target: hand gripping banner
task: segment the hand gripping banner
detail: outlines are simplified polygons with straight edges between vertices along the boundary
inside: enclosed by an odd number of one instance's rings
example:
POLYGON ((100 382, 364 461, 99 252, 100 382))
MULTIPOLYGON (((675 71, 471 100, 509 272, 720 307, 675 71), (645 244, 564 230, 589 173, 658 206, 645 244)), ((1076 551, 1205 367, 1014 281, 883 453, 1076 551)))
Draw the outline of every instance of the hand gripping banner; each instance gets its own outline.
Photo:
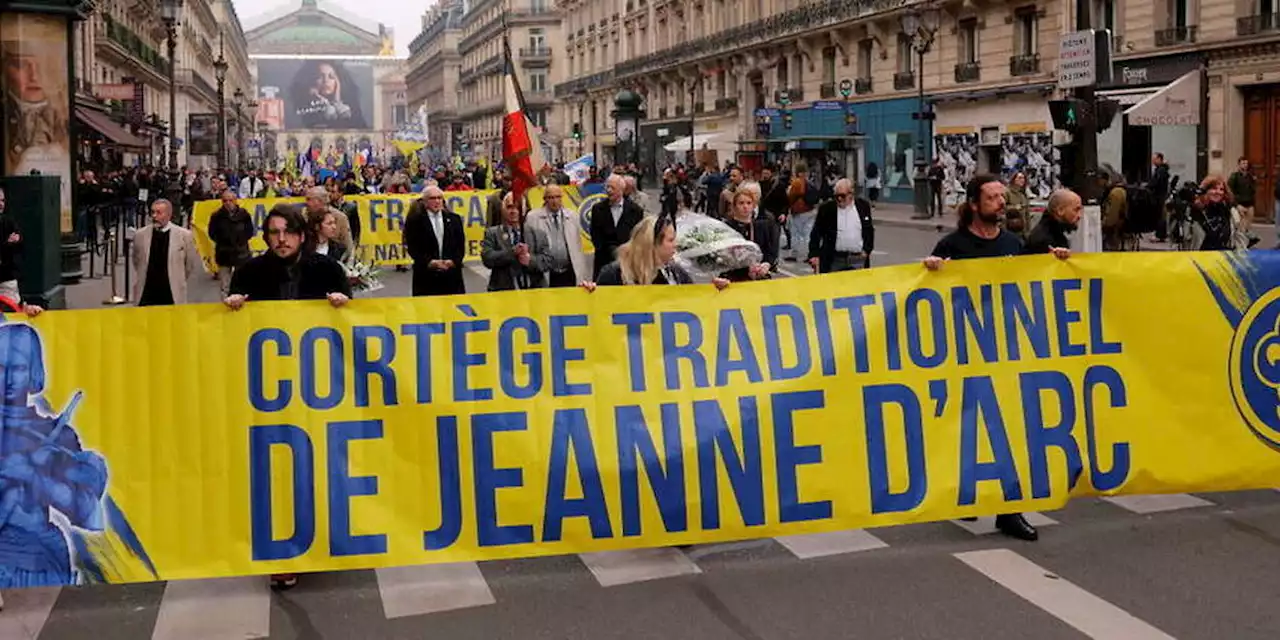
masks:
POLYGON ((214 305, 58 312, 0 325, 0 356, 5 378, 0 445, 0 587, 317 571, 531 556, 695 543, 939 520, 1012 511, 1057 509, 1077 496, 1254 489, 1280 484, 1280 254, 1257 252, 1237 255, 1166 253, 1011 258, 946 264, 938 273, 907 266, 733 286, 717 294, 710 285, 554 290, 415 299, 358 299, 342 310, 319 303, 250 303, 239 313, 214 305))

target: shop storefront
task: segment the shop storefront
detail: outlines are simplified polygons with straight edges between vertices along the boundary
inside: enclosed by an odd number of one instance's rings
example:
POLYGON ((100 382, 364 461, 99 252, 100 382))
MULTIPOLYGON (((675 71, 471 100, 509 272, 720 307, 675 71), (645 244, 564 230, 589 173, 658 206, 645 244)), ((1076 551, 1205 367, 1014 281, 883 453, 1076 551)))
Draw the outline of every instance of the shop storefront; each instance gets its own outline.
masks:
MULTIPOLYGON (((913 198, 913 163, 915 158, 917 121, 911 117, 918 107, 914 97, 890 100, 859 102, 828 101, 791 109, 791 128, 785 128, 781 111, 777 109, 757 110, 756 118, 766 114, 770 119, 770 133, 767 140, 752 140, 751 144, 767 143, 770 161, 784 161, 790 159, 812 163, 824 160, 835 163, 843 173, 861 182, 868 166, 874 162, 880 170, 882 184, 881 201, 911 203, 913 198), (853 112, 857 124, 851 127, 846 120, 846 112, 853 112)), ((753 132, 752 138, 760 137, 753 132)))
POLYGON ((1179 176, 1180 180, 1195 179, 1196 169, 1197 126, 1179 125, 1160 125, 1146 126, 1136 123, 1150 120, 1134 119, 1124 113, 1186 75, 1201 68, 1203 54, 1188 53, 1177 55, 1128 59, 1113 62, 1112 82, 1099 87, 1098 96, 1114 99, 1121 104, 1121 113, 1106 131, 1098 135, 1098 156, 1100 165, 1108 165, 1121 172, 1129 182, 1144 182, 1150 177, 1152 154, 1163 153, 1171 176, 1179 176))
POLYGON ((1054 147, 1051 120, 1047 104, 1050 85, 1013 88, 937 96, 931 99, 935 114, 934 152, 948 171, 944 191, 952 202, 962 193, 968 180, 978 173, 989 173, 1008 178, 1020 171, 1027 175, 1029 196, 1033 199, 1046 199, 1059 184, 1059 151, 1054 147))
MULTIPOLYGON (((669 161, 683 161, 683 154, 669 154, 666 149, 669 144, 682 138, 687 139, 691 132, 689 120, 669 121, 640 125, 640 137, 641 143, 639 165, 645 177, 659 176, 669 161)), ((652 185, 656 179, 646 181, 652 185)))

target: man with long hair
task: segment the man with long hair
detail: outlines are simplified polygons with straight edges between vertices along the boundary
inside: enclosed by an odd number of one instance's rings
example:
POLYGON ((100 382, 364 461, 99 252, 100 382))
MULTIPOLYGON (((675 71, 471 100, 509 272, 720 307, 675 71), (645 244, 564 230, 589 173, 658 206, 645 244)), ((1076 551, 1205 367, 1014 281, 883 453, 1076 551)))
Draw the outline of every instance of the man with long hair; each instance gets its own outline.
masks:
MULTIPOLYGON (((940 269, 946 260, 1015 256, 1022 253, 1022 241, 1014 234, 1003 229, 1001 223, 1005 206, 1005 185, 995 175, 979 175, 972 178, 965 189, 965 200, 958 207, 959 224, 957 229, 941 239, 922 264, 931 271, 940 269)), ((1038 540, 1038 531, 1019 513, 997 515, 996 526, 999 531, 1011 537, 1029 541, 1038 540)), ((1059 258, 1066 258, 1070 252, 1054 251, 1059 258)))

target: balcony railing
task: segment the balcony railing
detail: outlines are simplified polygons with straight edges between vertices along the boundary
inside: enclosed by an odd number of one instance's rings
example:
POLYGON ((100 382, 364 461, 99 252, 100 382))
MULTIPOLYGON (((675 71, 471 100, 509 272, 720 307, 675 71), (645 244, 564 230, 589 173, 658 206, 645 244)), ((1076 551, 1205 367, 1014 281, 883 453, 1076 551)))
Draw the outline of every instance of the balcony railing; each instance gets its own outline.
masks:
POLYGON ((873 82, 871 77, 861 77, 855 79, 854 86, 855 84, 855 93, 860 95, 871 93, 873 90, 873 82))
POLYGON ((894 86, 895 90, 907 90, 915 88, 915 75, 913 71, 902 71, 894 74, 894 86))
POLYGON ((828 99, 836 97, 836 87, 834 83, 823 83, 820 87, 820 99, 828 99))
POLYGON ((555 97, 560 98, 567 98, 576 94, 585 94, 588 90, 606 88, 611 84, 614 78, 614 70, 611 68, 604 71, 558 84, 555 88, 555 97))
POLYGON ((1010 75, 1015 76, 1032 75, 1040 72, 1040 60, 1038 54, 1023 54, 1010 57, 1010 75))
POLYGON ((907 3, 903 0, 814 0, 784 12, 775 13, 756 21, 721 31, 712 35, 686 41, 625 62, 618 66, 618 76, 634 76, 669 67, 692 58, 709 57, 725 51, 740 50, 759 42, 777 39, 793 34, 805 33, 826 25, 860 19, 897 10, 907 3))
POLYGON ((774 99, 775 103, 781 104, 781 99, 783 91, 786 91, 789 102, 793 103, 804 101, 804 93, 802 88, 798 87, 789 87, 789 88, 777 90, 774 93, 774 99))
POLYGON ((519 50, 519 54, 521 58, 548 58, 552 55, 552 51, 550 47, 542 46, 537 47, 521 48, 519 50))
POLYGON ((163 76, 167 76, 169 72, 169 62, 131 30, 124 25, 116 22, 108 15, 103 16, 105 32, 107 39, 119 45, 126 51, 139 59, 155 71, 163 76))
POLYGON ((956 83, 975 82, 980 80, 980 64, 976 62, 967 62, 955 64, 954 75, 956 83))
POLYGON ((1156 46, 1160 47, 1186 43, 1196 43, 1197 26, 1191 25, 1188 26, 1174 27, 1157 30, 1154 33, 1156 46))
POLYGON ((717 98, 714 103, 714 107, 717 111, 721 110, 736 109, 738 105, 738 98, 717 98))
POLYGON ((1261 14, 1242 17, 1237 19, 1237 34, 1240 36, 1249 36, 1272 32, 1280 30, 1280 13, 1271 13, 1267 14, 1261 14))

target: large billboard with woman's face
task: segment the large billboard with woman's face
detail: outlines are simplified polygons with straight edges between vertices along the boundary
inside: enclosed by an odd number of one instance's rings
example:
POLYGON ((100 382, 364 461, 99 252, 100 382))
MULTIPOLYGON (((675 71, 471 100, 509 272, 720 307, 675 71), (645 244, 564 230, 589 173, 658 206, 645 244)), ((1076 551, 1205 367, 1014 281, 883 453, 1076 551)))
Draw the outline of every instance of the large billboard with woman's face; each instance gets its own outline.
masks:
POLYGON ((358 61, 315 58, 311 59, 257 59, 259 100, 278 100, 283 116, 283 130, 339 129, 344 130, 372 129, 373 125, 373 113, 374 80, 372 63, 365 61, 358 61))

